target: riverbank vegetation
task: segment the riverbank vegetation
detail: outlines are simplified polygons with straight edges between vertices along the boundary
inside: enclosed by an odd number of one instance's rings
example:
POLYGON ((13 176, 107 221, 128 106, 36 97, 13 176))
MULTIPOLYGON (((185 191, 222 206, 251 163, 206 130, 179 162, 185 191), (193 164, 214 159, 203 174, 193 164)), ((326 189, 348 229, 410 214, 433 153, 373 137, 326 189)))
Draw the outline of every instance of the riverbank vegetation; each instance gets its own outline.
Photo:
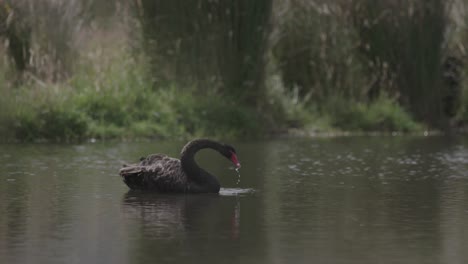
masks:
POLYGON ((453 131, 463 128, 468 120, 468 89, 463 77, 466 71, 465 47, 468 42, 464 1, 421 0, 399 1, 369 0, 362 1, 322 0, 204 1, 199 0, 153 1, 109 1, 93 0, 60 2, 47 0, 4 1, 0 2, 0 134, 4 140, 25 141, 72 141, 93 138, 105 139, 164 138, 182 138, 198 136, 248 138, 300 131, 304 134, 351 132, 417 132, 425 130, 453 131))

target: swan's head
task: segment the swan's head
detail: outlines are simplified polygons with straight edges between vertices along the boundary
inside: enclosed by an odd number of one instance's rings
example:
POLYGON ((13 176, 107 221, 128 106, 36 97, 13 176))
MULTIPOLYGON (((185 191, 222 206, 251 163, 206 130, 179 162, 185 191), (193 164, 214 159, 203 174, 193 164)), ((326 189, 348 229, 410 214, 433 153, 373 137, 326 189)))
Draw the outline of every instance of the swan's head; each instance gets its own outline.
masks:
POLYGON ((221 152, 223 156, 232 161, 232 163, 237 167, 235 168, 240 168, 241 166, 239 161, 235 150, 232 146, 228 145, 224 144, 226 145, 223 145, 223 148, 221 152))

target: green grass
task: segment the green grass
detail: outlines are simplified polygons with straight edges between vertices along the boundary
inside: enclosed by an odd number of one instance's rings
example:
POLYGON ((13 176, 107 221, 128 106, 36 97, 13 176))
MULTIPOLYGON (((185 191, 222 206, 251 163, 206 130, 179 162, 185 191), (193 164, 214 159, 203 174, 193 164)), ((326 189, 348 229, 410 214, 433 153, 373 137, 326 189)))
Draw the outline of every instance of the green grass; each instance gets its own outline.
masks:
POLYGON ((270 89, 269 99, 272 104, 276 106, 274 115, 277 121, 276 127, 282 127, 286 129, 293 128, 301 130, 305 132, 322 133, 349 132, 406 132, 410 133, 420 131, 425 127, 416 121, 396 100, 391 98, 387 95, 383 94, 370 103, 365 103, 340 96, 333 96, 321 102, 317 102, 309 97, 301 97, 297 88, 292 90, 285 88, 282 84, 280 79, 277 76, 270 79, 268 84, 270 89))
POLYGON ((145 79, 145 64, 138 64, 128 57, 122 62, 112 62, 108 68, 97 71, 86 67, 72 79, 65 83, 42 86, 32 83, 15 88, 2 86, 2 93, 9 96, 2 99, 1 132, 5 139, 20 141, 76 141, 90 138, 107 139, 164 138, 210 137, 219 138, 254 138, 291 128, 307 130, 330 131, 338 130, 351 131, 392 131, 413 132, 421 129, 421 125, 417 124, 395 101, 383 96, 373 103, 367 104, 346 100, 340 97, 335 97, 320 105, 298 95, 297 91, 285 89, 278 80, 268 84, 273 92, 269 96, 269 104, 259 109, 254 109, 231 98, 211 92, 201 93, 198 89, 190 87, 182 88, 173 86, 153 88, 150 81, 145 79))
POLYGON ((0 121, 2 126, 5 130, 2 136, 8 140, 32 141, 37 140, 66 141, 74 141, 85 137, 88 125, 88 121, 85 114, 74 105, 69 104, 69 99, 67 94, 59 93, 56 86, 46 87, 35 87, 25 86, 1 92, 8 94, 8 101, 5 101, 6 105, 6 114, 0 121))
MULTIPOLYGON (((304 0, 286 10, 288 14, 278 13, 276 42, 272 42, 267 65, 259 65, 265 69, 266 83, 237 89, 237 85, 227 88, 217 83, 222 79, 213 78, 211 71, 233 71, 232 83, 243 83, 239 69, 241 63, 230 63, 231 59, 217 61, 232 52, 220 48, 217 54, 196 52, 198 47, 186 45, 183 51, 204 63, 196 65, 197 74, 184 81, 185 74, 169 73, 175 79, 162 82, 157 77, 167 75, 172 62, 163 60, 157 65, 144 62, 151 56, 142 49, 127 50, 139 40, 128 35, 124 30, 135 25, 120 25, 121 29, 101 34, 105 30, 89 31, 90 41, 77 45, 70 74, 64 74, 67 78, 53 81, 46 78, 39 82, 41 75, 31 70, 22 78, 4 57, 0 64, 0 134, 3 140, 30 141, 77 141, 91 138, 106 139, 215 137, 220 138, 251 138, 286 132, 293 128, 300 131, 334 132, 339 131, 362 132, 376 131, 391 132, 414 132, 424 128, 414 118, 429 123, 434 115, 426 114, 431 118, 423 118, 421 113, 440 97, 437 92, 440 73, 440 34, 444 21, 442 12, 419 13, 404 20, 394 20, 407 12, 385 13, 386 2, 364 1, 360 9, 352 9, 340 1, 328 2, 329 12, 321 9, 313 2, 304 0), (368 18, 380 17, 381 12, 392 15, 367 26, 368 18), (422 27, 418 19, 432 21, 435 27, 422 27), (197 78, 206 78, 211 81, 198 83, 197 78), (218 69, 214 62, 222 64, 226 69, 218 69), (353 15, 361 15, 352 24, 353 15), (379 93, 370 93, 375 86, 379 93), (404 26, 394 27, 395 21, 404 26), (426 57, 427 51, 436 50, 426 57), (396 27, 402 32, 393 32, 396 27), (212 65, 204 60, 213 60, 212 65)), ((468 121, 468 94, 464 88, 463 101, 455 121, 468 121)), ((190 59, 168 53, 168 60, 177 56, 176 65, 186 65, 190 59)), ((400 9, 405 11, 408 4, 402 1, 400 9)), ((436 6, 441 0, 430 0, 436 6)), ((45 66, 40 69, 46 72, 49 67, 45 66)), ((223 40, 229 44, 230 37, 223 40)), ((435 103, 434 112, 439 109, 435 103)))
POLYGON ((332 126, 347 131, 356 131, 373 132, 377 131, 384 132, 414 132, 423 130, 423 126, 415 121, 395 100, 391 99, 384 95, 382 95, 374 101, 370 103, 353 102, 339 97, 330 99, 324 107, 323 110, 329 117, 332 126))
POLYGON ((447 43, 447 35, 452 29, 448 30, 451 1, 433 0, 401 1, 394 2, 382 0, 366 0, 364 1, 354 1, 353 13, 354 25, 359 34, 361 46, 361 52, 369 63, 368 75, 381 71, 378 75, 383 87, 378 87, 378 90, 396 95, 409 111, 418 119, 438 128, 445 118, 441 111, 443 103, 441 99, 445 92, 442 77, 442 65, 447 43), (386 72, 390 73, 393 78, 386 79, 386 72))
POLYGON ((119 58, 114 61, 110 61, 107 68, 97 70, 90 65, 81 69, 67 82, 42 86, 32 83, 15 88, 0 88, 4 94, 9 94, 8 99, 2 98, 2 113, 0 121, 3 128, 2 135, 7 135, 8 140, 27 141, 75 141, 88 138, 111 139, 128 139, 145 137, 164 138, 185 138, 197 136, 206 136, 222 138, 249 137, 259 136, 263 128, 261 118, 252 108, 239 104, 234 100, 215 94, 202 93, 191 87, 182 88, 173 86, 153 88, 149 80, 145 79, 145 65, 136 63, 132 58, 119 58))

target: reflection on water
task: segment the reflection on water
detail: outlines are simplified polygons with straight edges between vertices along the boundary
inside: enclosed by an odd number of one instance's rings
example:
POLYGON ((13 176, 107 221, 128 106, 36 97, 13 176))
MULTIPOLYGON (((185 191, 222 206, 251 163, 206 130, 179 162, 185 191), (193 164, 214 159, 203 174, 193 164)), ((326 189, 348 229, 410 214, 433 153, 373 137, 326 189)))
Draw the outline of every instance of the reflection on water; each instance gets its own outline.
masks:
POLYGON ((221 188, 219 194, 219 195, 224 196, 241 196, 255 193, 255 190, 251 188, 247 188, 243 189, 239 188, 221 188))
POLYGON ((122 202, 122 211, 124 216, 129 219, 141 221, 141 226, 144 230, 144 235, 151 237, 162 237, 166 239, 182 235, 195 225, 197 221, 203 221, 203 218, 208 218, 219 217, 219 210, 214 210, 221 202, 219 196, 214 194, 194 195, 158 194, 134 191, 130 191, 124 195, 122 202))
POLYGON ((219 178, 223 186, 219 195, 165 195, 129 191, 117 174, 121 164, 156 151, 176 156, 184 142, 122 143, 108 143, 73 145, 0 145, 0 263, 214 263, 468 263, 467 243, 468 237, 468 141, 458 138, 360 137, 327 139, 288 139, 263 142, 234 143, 242 161, 242 181, 237 185, 238 176, 227 161, 214 152, 203 151, 196 157, 200 164, 219 178))
POLYGON ((134 236, 132 246, 140 255, 130 256, 144 263, 153 258, 165 262, 191 261, 202 256, 210 256, 214 261, 225 262, 224 258, 228 257, 232 260, 238 259, 237 253, 229 249, 239 244, 240 222, 240 199, 225 199, 221 196, 212 194, 194 195, 152 194, 141 192, 129 191, 122 200, 122 212, 125 219, 131 225, 130 236, 134 236), (211 243, 217 244, 216 240, 223 242, 226 251, 213 250, 211 243))

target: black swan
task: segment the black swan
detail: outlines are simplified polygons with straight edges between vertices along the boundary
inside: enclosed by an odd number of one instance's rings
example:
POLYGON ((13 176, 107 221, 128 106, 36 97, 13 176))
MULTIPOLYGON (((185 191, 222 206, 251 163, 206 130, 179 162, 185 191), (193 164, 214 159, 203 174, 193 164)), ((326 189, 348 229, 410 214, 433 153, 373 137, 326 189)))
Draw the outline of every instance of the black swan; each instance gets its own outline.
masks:
POLYGON ((199 167, 194 159, 195 154, 201 149, 210 148, 215 150, 225 157, 231 160, 238 169, 240 164, 237 158, 235 149, 232 146, 207 139, 196 139, 188 143, 182 148, 180 161, 179 159, 169 157, 163 154, 153 154, 141 159, 139 164, 126 165, 121 169, 119 173, 125 183, 129 188, 139 190, 149 190, 159 192, 198 193, 218 193, 220 189, 220 184, 216 177, 215 177, 199 167))

